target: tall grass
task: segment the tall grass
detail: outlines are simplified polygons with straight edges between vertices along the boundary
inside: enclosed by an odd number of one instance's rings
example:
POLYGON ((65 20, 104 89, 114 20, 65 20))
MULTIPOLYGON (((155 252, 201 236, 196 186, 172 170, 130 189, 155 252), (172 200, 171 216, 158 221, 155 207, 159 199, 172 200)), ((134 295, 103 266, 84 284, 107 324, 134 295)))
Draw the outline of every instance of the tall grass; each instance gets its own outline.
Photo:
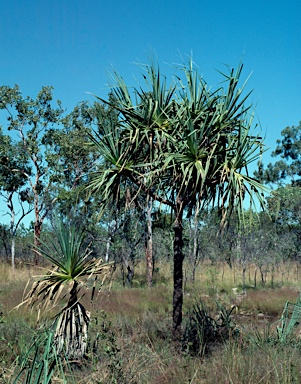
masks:
MULTIPOLYGON (((85 361, 79 364, 71 364, 73 378, 76 383, 161 384, 183 384, 214 383, 229 384, 286 383, 301 382, 301 350, 298 335, 298 325, 295 330, 296 338, 294 343, 277 344, 277 334, 275 320, 280 319, 286 301, 295 302, 298 296, 296 265, 289 263, 291 270, 288 280, 282 283, 282 279, 287 273, 288 266, 280 266, 274 277, 274 288, 272 289, 268 276, 264 288, 259 283, 256 290, 250 283, 245 295, 239 282, 240 266, 236 265, 236 284, 234 284, 233 269, 222 263, 214 265, 205 262, 198 267, 196 280, 194 284, 190 281, 187 265, 184 298, 184 319, 188 316, 194 303, 202 301, 209 308, 213 318, 217 316, 216 307, 216 300, 229 310, 236 305, 231 315, 240 331, 240 337, 230 338, 227 342, 213 344, 209 352, 204 356, 180 353, 171 341, 172 285, 172 271, 169 265, 157 264, 158 270, 153 278, 156 284, 151 290, 144 287, 144 266, 137 266, 135 277, 135 288, 124 288, 117 269, 110 292, 105 290, 93 304, 85 297, 85 305, 91 314, 87 356, 85 361)), ((35 275, 40 271, 24 268, 16 268, 15 275, 7 264, 0 264, 0 331, 0 383, 11 383, 18 360, 27 350, 37 331, 34 315, 24 308, 14 311, 10 310, 21 301, 24 288, 30 276, 35 275)), ((53 375, 53 382, 61 382, 53 375)))

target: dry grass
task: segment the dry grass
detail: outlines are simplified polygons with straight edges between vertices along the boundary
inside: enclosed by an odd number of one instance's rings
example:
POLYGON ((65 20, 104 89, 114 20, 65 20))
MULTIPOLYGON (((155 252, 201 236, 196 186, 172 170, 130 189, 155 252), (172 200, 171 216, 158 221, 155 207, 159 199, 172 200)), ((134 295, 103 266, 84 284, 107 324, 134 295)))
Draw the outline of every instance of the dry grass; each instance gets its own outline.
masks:
POLYGON ((261 313, 272 318, 278 317, 282 312, 284 305, 287 301, 292 303, 296 302, 299 293, 297 288, 291 287, 284 287, 276 289, 269 289, 257 290, 249 291, 242 300, 240 304, 240 309, 246 311, 257 313, 261 313))
POLYGON ((203 374, 199 381, 195 381, 195 383, 202 383, 213 384, 217 383, 226 384, 256 384, 260 383, 269 384, 284 384, 300 382, 301 374, 300 350, 289 346, 279 348, 267 345, 259 346, 247 346, 234 343, 229 343, 223 351, 217 351, 214 355, 210 356, 204 365, 202 366, 203 374))
POLYGON ((114 290, 114 287, 110 290, 100 292, 98 298, 91 303, 89 303, 88 298, 85 298, 85 304, 92 309, 101 309, 113 317, 127 317, 133 320, 139 319, 141 315, 149 312, 159 315, 164 315, 171 311, 172 301, 171 291, 166 287, 154 287, 153 289, 149 290, 145 288, 125 288, 114 290))
MULTIPOLYGON (((280 317, 286 301, 295 302, 298 295, 297 282, 296 266, 290 264, 290 278, 283 287, 258 289, 248 288, 246 295, 240 295, 241 287, 238 283, 240 268, 236 266, 236 286, 234 282, 233 270, 225 264, 212 265, 203 263, 198 270, 195 284, 191 283, 186 272, 185 296, 184 314, 195 301, 202 301, 211 308, 215 308, 215 299, 230 309, 232 304, 238 305, 233 317, 239 328, 244 330, 241 334, 242 339, 230 341, 226 346, 217 345, 206 358, 193 357, 179 353, 171 342, 172 286, 172 272, 170 266, 160 265, 156 278, 157 284, 152 289, 142 288, 144 266, 136 271, 137 288, 123 288, 117 278, 113 283, 111 291, 104 289, 92 305, 87 294, 84 298, 84 303, 91 312, 92 323, 90 329, 91 346, 101 336, 98 346, 83 366, 75 371, 76 383, 111 383, 115 382, 127 384, 176 384, 219 383, 230 384, 284 383, 301 382, 301 368, 300 349, 287 345, 280 348, 268 343, 257 345, 246 342, 246 335, 256 326, 259 332, 263 332, 264 327, 280 317), (107 324, 105 328, 101 325, 103 321, 107 324), (105 312, 106 319, 102 320, 105 312)), ((34 269, 20 268, 12 271, 8 265, 0 264, 0 301, 5 323, 0 324, 0 337, 4 338, 0 350, 2 369, 9 372, 17 356, 25 349, 33 335, 32 330, 36 313, 31 314, 25 307, 16 311, 8 312, 21 301, 24 288, 28 278, 40 272, 34 269)), ((279 269, 277 276, 280 280, 287 274, 288 266, 283 265, 283 270, 279 269)), ((274 282, 277 281, 275 273, 274 282)))
MULTIPOLYGON (((5 263, 0 263, 0 304, 2 307, 2 311, 9 312, 22 301, 24 290, 29 280, 35 275, 39 273, 39 269, 22 265, 17 268, 13 270, 9 264, 5 263)), ((19 313, 25 314, 26 310, 25 309, 19 313)))

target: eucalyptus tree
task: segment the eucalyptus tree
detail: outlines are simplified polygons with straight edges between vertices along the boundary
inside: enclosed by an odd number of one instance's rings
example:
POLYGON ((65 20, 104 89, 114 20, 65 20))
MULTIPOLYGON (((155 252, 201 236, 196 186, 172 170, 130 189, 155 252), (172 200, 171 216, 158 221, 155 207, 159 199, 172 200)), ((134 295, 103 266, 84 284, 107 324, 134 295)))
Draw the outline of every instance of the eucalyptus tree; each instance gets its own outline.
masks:
POLYGON ((297 254, 300 253, 301 235, 301 153, 301 122, 296 126, 287 127, 281 131, 282 138, 276 141, 277 145, 275 150, 272 153, 272 157, 277 158, 277 162, 269 163, 265 168, 262 163, 256 174, 264 183, 277 187, 272 191, 267 200, 269 211, 274 222, 275 222, 278 233, 282 235, 286 232, 291 234, 291 239, 295 239, 295 251, 289 252, 297 254))
POLYGON ((112 199, 118 199, 120 188, 130 183, 135 184, 137 188, 137 194, 145 193, 158 203, 168 206, 174 214, 174 252, 173 326, 174 338, 178 339, 181 333, 183 293, 183 220, 185 213, 189 216, 198 203, 201 208, 215 204, 218 209, 222 226, 226 225, 230 215, 235 210, 241 218, 245 196, 249 195, 252 206, 255 195, 263 206, 262 185, 248 174, 248 165, 259 158, 264 144, 259 136, 252 133, 253 118, 250 109, 246 104, 249 94, 242 96, 244 86, 238 87, 242 64, 236 70, 230 69, 228 75, 221 75, 226 85, 215 90, 210 90, 191 60, 181 68, 183 77, 175 76, 169 85, 156 64, 152 61, 144 66, 146 87, 135 87, 131 89, 116 71, 113 75, 114 81, 110 88, 115 100, 113 107, 120 113, 118 123, 104 126, 101 135, 95 133, 92 139, 97 147, 101 157, 98 170, 94 172, 90 186, 92 192, 101 194, 104 205, 112 199))
MULTIPOLYGON (((50 191, 52 183, 51 177, 51 171, 48 167, 44 144, 44 136, 48 129, 54 125, 59 123, 63 112, 60 101, 53 105, 52 87, 43 87, 35 99, 23 96, 18 86, 11 87, 7 86, 0 86, 0 107, 6 114, 7 124, 6 128, 14 134, 16 144, 20 155, 26 160, 29 165, 30 173, 26 167, 11 168, 9 173, 14 174, 19 173, 19 177, 24 181, 25 179, 28 192, 32 199, 34 214, 34 224, 35 246, 38 247, 43 222, 53 203, 50 198, 50 191)), ((38 261, 36 256, 36 263, 38 261)))
POLYGON ((288 184, 288 185, 278 187, 278 188, 272 191, 267 199, 268 210, 274 226, 275 234, 278 238, 277 247, 278 251, 281 255, 283 260, 292 259, 297 259, 300 263, 301 241, 301 189, 297 184, 292 185, 288 184))
POLYGON ((85 184, 88 179, 88 175, 97 157, 92 145, 85 145, 88 140, 88 136, 91 132, 92 126, 97 124, 95 117, 95 110, 99 107, 85 102, 81 102, 67 115, 61 119, 61 125, 53 127, 46 132, 43 139, 46 151, 45 153, 48 165, 51 170, 51 178, 53 187, 50 191, 52 198, 56 200, 56 211, 74 221, 78 221, 81 225, 85 223, 86 228, 91 227, 93 222, 90 210, 91 201, 87 200, 87 194, 85 188, 85 184))
POLYGON ((15 143, 9 135, 4 135, 0 126, 0 195, 5 203, 8 211, 4 214, 8 214, 10 218, 9 230, 11 239, 11 259, 12 269, 15 265, 15 239, 18 228, 22 221, 32 210, 32 198, 26 185, 27 183, 27 179, 23 173, 30 174, 31 170, 28 160, 24 155, 19 145, 15 143))
POLYGON ((300 186, 301 180, 301 139, 301 121, 298 126, 287 127, 281 131, 282 140, 277 139, 277 147, 272 153, 272 157, 280 157, 281 158, 274 163, 269 163, 265 169, 262 163, 256 175, 261 178, 265 183, 273 184, 290 183, 295 186, 300 186))

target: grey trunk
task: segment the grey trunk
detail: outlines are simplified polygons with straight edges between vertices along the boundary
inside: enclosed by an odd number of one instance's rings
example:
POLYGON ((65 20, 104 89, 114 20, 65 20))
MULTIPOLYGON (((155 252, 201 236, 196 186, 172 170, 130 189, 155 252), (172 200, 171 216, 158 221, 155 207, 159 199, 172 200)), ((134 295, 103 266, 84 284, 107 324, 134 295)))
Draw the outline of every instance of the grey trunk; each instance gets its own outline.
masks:
POLYGON ((153 200, 152 198, 148 196, 147 199, 147 231, 146 252, 146 260, 147 280, 147 284, 150 289, 152 287, 153 269, 153 250, 152 229, 152 217, 151 219, 152 207, 153 200))

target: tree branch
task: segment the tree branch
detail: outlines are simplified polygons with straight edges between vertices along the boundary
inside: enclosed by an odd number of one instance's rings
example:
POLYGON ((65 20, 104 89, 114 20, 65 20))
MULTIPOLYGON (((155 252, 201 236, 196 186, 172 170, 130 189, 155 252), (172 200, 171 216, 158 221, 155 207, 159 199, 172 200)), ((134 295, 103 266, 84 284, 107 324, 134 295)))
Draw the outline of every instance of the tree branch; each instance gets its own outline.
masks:
POLYGON ((172 202, 168 200, 163 198, 157 194, 148 187, 143 183, 135 178, 131 172, 129 175, 129 176, 132 182, 137 185, 140 189, 151 197, 155 200, 161 203, 171 207, 174 208, 175 206, 172 202))

